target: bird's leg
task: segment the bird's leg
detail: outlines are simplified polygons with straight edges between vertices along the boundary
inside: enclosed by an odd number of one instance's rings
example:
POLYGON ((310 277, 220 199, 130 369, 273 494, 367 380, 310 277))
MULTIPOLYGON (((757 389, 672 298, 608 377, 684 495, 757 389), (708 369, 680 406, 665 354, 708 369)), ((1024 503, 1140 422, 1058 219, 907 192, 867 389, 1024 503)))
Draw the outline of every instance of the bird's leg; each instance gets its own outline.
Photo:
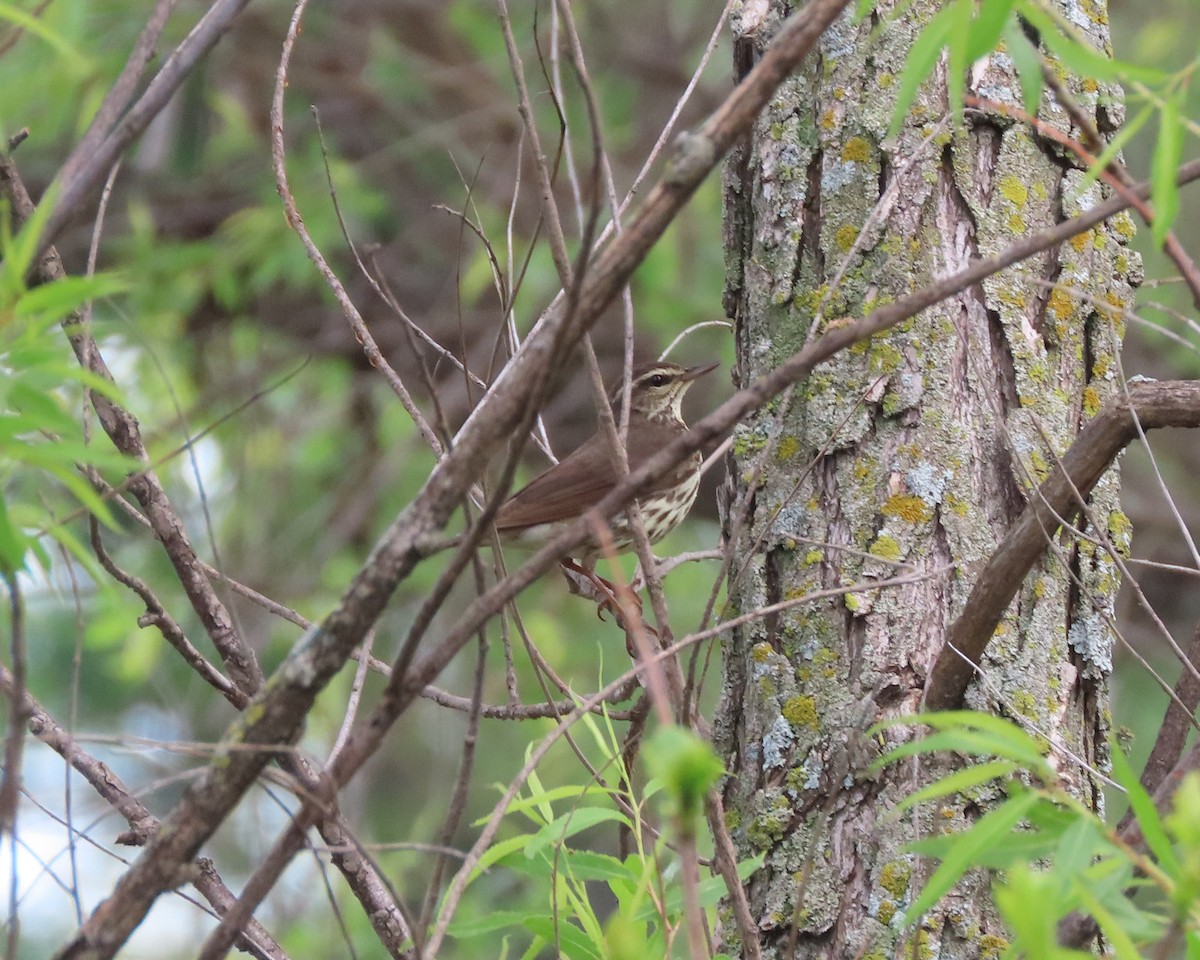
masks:
MULTIPOLYGON (((594 566, 581 564, 569 558, 559 562, 572 586, 573 591, 585 595, 584 584, 588 586, 587 595, 598 602, 597 612, 600 619, 604 619, 603 614, 605 610, 612 612, 617 623, 627 633, 627 647, 632 648, 632 640, 629 627, 621 615, 621 606, 616 585, 595 572, 594 566)), ((631 591, 629 595, 637 609, 640 620, 642 602, 637 593, 631 591)), ((643 622, 644 628, 652 634, 657 632, 643 622)))
POLYGON ((559 561, 575 590, 581 594, 586 593, 598 602, 598 612, 601 616, 605 609, 619 611, 616 586, 610 581, 598 575, 595 571, 594 566, 581 564, 569 558, 559 561), (583 584, 586 584, 588 589, 584 591, 583 584))

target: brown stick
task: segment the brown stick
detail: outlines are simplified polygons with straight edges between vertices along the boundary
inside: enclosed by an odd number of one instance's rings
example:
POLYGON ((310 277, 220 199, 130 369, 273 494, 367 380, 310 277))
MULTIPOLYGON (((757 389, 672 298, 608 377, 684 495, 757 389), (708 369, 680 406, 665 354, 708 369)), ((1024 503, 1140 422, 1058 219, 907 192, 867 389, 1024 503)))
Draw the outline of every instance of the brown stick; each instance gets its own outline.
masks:
POLYGON ((1126 392, 1112 399, 1086 426, 1046 480, 978 576, 963 611, 950 628, 946 643, 934 663, 926 689, 924 705, 929 710, 956 709, 960 704, 989 640, 1030 569, 1042 554, 1061 522, 1073 520, 1081 508, 1080 498, 1085 498, 1122 449, 1139 436, 1138 424, 1143 429, 1200 426, 1200 381, 1166 381, 1130 384, 1126 392))

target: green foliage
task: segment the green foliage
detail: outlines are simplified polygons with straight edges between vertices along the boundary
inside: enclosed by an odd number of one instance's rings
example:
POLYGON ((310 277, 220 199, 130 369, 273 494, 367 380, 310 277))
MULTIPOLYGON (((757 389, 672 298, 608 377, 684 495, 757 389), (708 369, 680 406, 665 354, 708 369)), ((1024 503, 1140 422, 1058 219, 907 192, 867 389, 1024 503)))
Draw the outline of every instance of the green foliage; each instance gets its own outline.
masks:
MULTIPOLYGON (((528 790, 507 806, 505 817, 522 819, 530 826, 492 844, 471 872, 471 884, 479 884, 486 875, 494 885, 499 871, 523 877, 542 903, 522 910, 463 910, 450 925, 450 935, 461 940, 504 933, 506 942, 528 941, 523 957, 533 957, 552 943, 564 958, 648 959, 681 956, 685 897, 680 872, 668 847, 669 831, 659 832, 657 841, 645 828, 696 804, 721 769, 710 749, 687 731, 674 726, 657 731, 647 746, 647 765, 656 776, 642 792, 629 787, 621 756, 621 744, 612 723, 587 715, 581 721, 598 754, 592 758, 595 768, 614 777, 620 787, 597 782, 546 787, 535 769, 528 777, 528 790), (627 830, 633 852, 623 859, 595 847, 609 845, 611 832, 591 829, 607 825, 627 830), (617 907, 607 919, 599 914, 587 884, 602 884, 617 907)), ((720 877, 701 879, 695 896, 703 909, 713 911, 726 890, 720 877)), ((745 879, 762 864, 757 858, 739 864, 739 874, 745 879)))
POLYGON ((724 772, 724 767, 709 744, 700 739, 695 732, 677 725, 670 725, 659 728, 646 743, 645 750, 651 768, 681 820, 681 829, 691 833, 703 807, 705 795, 724 772))
POLYGON ((1197 60, 1173 74, 1158 68, 1110 57, 1107 52, 1095 49, 1065 18, 1043 7, 1039 0, 956 0, 944 6, 924 27, 911 48, 899 79, 890 135, 897 134, 923 83, 932 76, 944 50, 949 62, 948 79, 951 116, 957 121, 962 115, 967 70, 974 61, 998 49, 1002 41, 1016 68, 1026 113, 1036 116, 1043 90, 1043 60, 1026 37, 1021 24, 1034 28, 1046 52, 1044 62, 1051 69, 1069 71, 1091 83, 1123 84, 1131 87, 1150 106, 1114 138, 1089 174, 1089 183, 1143 127, 1152 111, 1160 114, 1150 179, 1154 213, 1152 234, 1155 246, 1161 246, 1179 214, 1177 173, 1182 156, 1186 129, 1184 95, 1197 60))
POLYGON ((929 725, 936 733, 900 745, 878 761, 877 767, 908 757, 947 751, 985 761, 943 777, 907 798, 900 809, 997 781, 1008 797, 964 831, 930 837, 910 845, 911 850, 939 861, 936 870, 907 909, 906 922, 912 928, 970 869, 985 868, 1000 872, 993 886, 994 900, 1011 935, 1007 957, 1062 958, 1089 955, 1055 946, 1058 923, 1074 911, 1094 919, 1118 958, 1138 958, 1176 933, 1186 937, 1191 957, 1200 946, 1200 773, 1192 772, 1181 782, 1167 816, 1161 817, 1118 748, 1113 750, 1113 775, 1128 796, 1147 849, 1145 853, 1126 842, 1066 789, 1044 754, 1044 743, 1016 725, 987 714, 956 712, 901 718, 877 726, 877 731, 904 725, 929 725))
POLYGON ((1161 246, 1179 213, 1180 203, 1176 177, 1183 150, 1184 132, 1181 123, 1180 96, 1177 91, 1163 101, 1158 137, 1154 151, 1151 178, 1151 197, 1156 211, 1151 230, 1155 245, 1161 246))
POLYGON ((111 383, 79 367, 68 351, 57 327, 90 299, 111 295, 125 286, 117 275, 64 279, 28 290, 25 280, 36 254, 36 239, 51 204, 44 204, 20 233, 13 237, 6 217, 0 237, 0 372, 0 556, 0 572, 8 574, 24 567, 31 551, 45 567, 49 558, 38 542, 42 533, 49 534, 86 564, 91 556, 60 517, 79 505, 108 525, 115 525, 109 508, 81 473, 80 465, 125 470, 133 466, 113 450, 88 444, 70 402, 81 386, 115 399, 116 391, 111 383))

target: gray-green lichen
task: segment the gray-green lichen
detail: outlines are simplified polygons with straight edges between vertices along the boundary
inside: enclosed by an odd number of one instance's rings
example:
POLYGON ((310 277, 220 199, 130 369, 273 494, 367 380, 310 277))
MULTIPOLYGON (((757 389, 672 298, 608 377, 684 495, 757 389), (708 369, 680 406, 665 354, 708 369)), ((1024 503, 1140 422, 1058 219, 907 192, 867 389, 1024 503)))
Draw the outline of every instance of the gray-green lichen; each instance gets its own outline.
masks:
MULTIPOLYGON (((1096 227, 1046 258, 1018 265, 826 361, 795 387, 792 404, 751 416, 733 432, 735 479, 757 478, 741 546, 749 553, 729 591, 737 610, 749 611, 822 592, 839 592, 746 624, 729 641, 725 690, 715 726, 731 764, 725 806, 742 811, 733 834, 741 850, 768 853, 752 904, 768 957, 780 956, 792 925, 818 950, 835 928, 846 956, 901 954, 908 896, 907 828, 877 816, 912 785, 866 778, 857 739, 879 712, 907 712, 918 703, 922 676, 982 567, 1037 484, 1117 385, 1115 355, 1141 266, 1129 248, 1132 220, 1096 227), (850 867, 862 836, 869 836, 873 859, 850 867), (875 584, 902 571, 916 574, 907 583, 881 590, 875 584), (804 900, 797 904, 797 876, 805 871, 804 900)), ((939 4, 919 0, 868 47, 869 26, 842 19, 822 41, 822 59, 795 74, 773 98, 748 155, 734 160, 736 188, 727 194, 742 254, 730 273, 741 372, 756 377, 818 337, 1104 198, 1106 185, 1083 186, 1075 159, 1009 116, 982 109, 960 126, 943 125, 945 89, 925 83, 901 132, 890 138, 891 107, 912 39, 939 4)), ((1103 689, 1105 639, 1092 631, 1101 614, 1072 608, 1068 569, 1075 569, 1104 612, 1117 587, 1117 567, 1101 548, 1069 542, 1064 564, 1050 557, 1033 571, 984 654, 988 685, 971 688, 970 705, 1024 717, 1073 744, 1093 740, 1109 723, 1103 689)), ((987 904, 987 877, 968 877, 956 901, 916 937, 922 956, 967 957, 1003 948, 987 904)), ((972 93, 1003 103, 1021 103, 1011 58, 1002 52, 972 66, 972 93)), ((984 787, 923 813, 926 832, 964 828, 999 795, 984 787)), ((1114 475, 1097 484, 1091 506, 1119 552, 1129 546, 1114 475)), ((1066 82, 1087 109, 1118 115, 1109 88, 1083 90, 1069 76, 1066 82)), ((1047 92, 1039 117, 1071 136, 1070 119, 1047 92)), ((748 39, 760 50, 769 17, 757 3, 748 39)), ((1090 16, 1088 34, 1102 50, 1107 31, 1090 16)))

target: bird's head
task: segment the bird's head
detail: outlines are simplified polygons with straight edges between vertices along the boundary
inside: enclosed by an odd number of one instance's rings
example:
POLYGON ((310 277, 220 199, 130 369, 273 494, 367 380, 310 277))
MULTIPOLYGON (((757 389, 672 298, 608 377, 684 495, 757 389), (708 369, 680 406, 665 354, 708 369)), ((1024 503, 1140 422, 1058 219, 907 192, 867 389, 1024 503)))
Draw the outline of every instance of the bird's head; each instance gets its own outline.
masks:
MULTIPOLYGON (((687 367, 665 361, 653 361, 636 366, 632 371, 631 412, 654 421, 682 421, 681 406, 683 396, 694 380, 717 367, 718 362, 687 367)), ((612 394, 613 409, 619 409, 622 391, 619 386, 612 394)))

